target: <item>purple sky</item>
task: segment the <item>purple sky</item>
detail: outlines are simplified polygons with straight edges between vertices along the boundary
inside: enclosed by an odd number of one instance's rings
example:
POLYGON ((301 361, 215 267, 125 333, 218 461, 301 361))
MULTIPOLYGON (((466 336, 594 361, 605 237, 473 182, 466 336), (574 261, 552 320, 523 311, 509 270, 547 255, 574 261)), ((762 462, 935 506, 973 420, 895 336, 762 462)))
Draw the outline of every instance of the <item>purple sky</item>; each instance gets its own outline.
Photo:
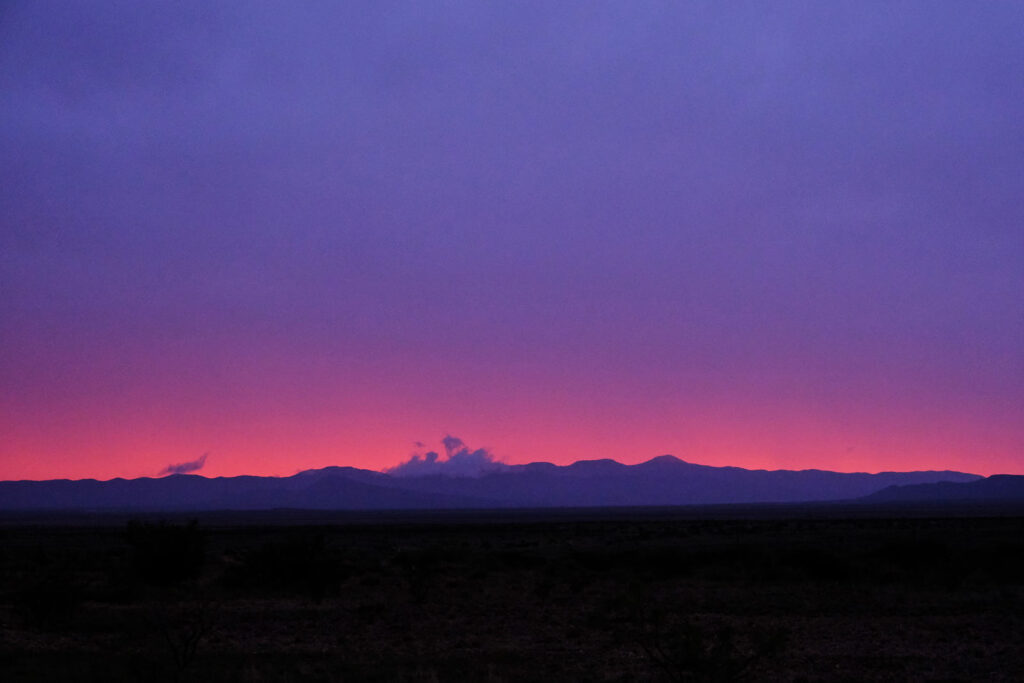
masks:
POLYGON ((204 474, 280 473, 333 463, 382 468, 406 459, 415 442, 453 433, 512 462, 608 457, 634 463, 664 453, 707 464, 873 470, 947 467, 984 473, 1024 471, 1024 4, 1016 2, 655 3, 6 2, 0 15, 0 478, 139 476, 210 453, 204 474))

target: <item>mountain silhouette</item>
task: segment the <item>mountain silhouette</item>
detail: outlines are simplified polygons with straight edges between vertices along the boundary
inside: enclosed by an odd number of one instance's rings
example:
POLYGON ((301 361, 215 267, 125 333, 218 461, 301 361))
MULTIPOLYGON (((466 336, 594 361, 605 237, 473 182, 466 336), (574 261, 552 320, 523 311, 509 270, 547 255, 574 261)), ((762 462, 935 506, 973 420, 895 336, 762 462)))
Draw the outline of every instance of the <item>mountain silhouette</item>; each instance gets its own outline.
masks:
POLYGON ((343 510, 380 510, 698 505, 702 504, 807 502, 855 499, 894 490, 916 490, 916 485, 969 486, 989 481, 973 474, 950 471, 844 473, 821 470, 751 470, 735 467, 715 467, 689 463, 672 456, 661 456, 637 465, 625 465, 612 460, 583 460, 564 467, 544 462, 509 466, 474 478, 440 475, 400 476, 349 467, 332 467, 303 471, 289 477, 242 476, 209 478, 191 474, 177 474, 161 478, 94 480, 0 481, 0 510, 68 511, 81 510, 165 511, 293 509, 343 510))
POLYGON ((993 475, 986 478, 967 482, 948 481, 890 486, 863 498, 862 502, 873 503, 928 502, 1024 502, 1024 475, 993 475))

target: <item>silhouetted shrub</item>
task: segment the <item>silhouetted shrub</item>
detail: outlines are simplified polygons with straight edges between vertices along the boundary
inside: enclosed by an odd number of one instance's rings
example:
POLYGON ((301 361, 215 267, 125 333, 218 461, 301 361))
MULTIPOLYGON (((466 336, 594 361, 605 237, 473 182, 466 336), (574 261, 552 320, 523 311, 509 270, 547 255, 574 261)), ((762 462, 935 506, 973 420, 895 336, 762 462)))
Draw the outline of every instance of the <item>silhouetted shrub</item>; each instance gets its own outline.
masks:
POLYGON ((759 667, 780 657, 787 647, 788 636, 783 629, 751 626, 740 629, 723 621, 701 620, 682 613, 651 591, 649 586, 634 583, 617 599, 605 605, 606 619, 616 612, 621 616, 610 620, 619 622, 619 636, 622 641, 632 643, 640 648, 651 667, 651 676, 671 681, 732 682, 760 676, 759 667))
POLYGON ((166 659, 161 662, 160 670, 170 674, 173 681, 189 680, 189 671, 195 660, 201 642, 206 639, 211 630, 211 604, 204 600, 191 600, 193 601, 163 605, 153 605, 145 617, 145 623, 162 644, 166 659))
POLYGON ((243 554, 237 562, 229 567, 222 578, 222 585, 231 590, 246 592, 273 593, 300 593, 316 601, 321 600, 347 577, 349 572, 341 556, 327 545, 323 536, 318 534, 268 544, 243 554))
POLYGON ((1001 583, 1024 584, 1024 544, 1018 543, 1004 543, 982 554, 979 562, 992 580, 1001 583))
POLYGON ((67 572, 53 571, 46 571, 39 575, 33 577, 16 592, 14 603, 15 610, 28 627, 46 630, 61 628, 67 625, 78 610, 84 598, 84 591, 81 585, 74 581, 67 572))
POLYGON ((790 563, 809 578, 819 580, 845 580, 851 575, 852 568, 841 558, 836 554, 826 549, 809 547, 793 549, 789 558, 790 563))
POLYGON ((438 553, 432 549, 427 551, 403 551, 398 553, 392 558, 392 562, 404 579, 408 587, 411 601, 416 604, 423 604, 430 595, 439 568, 438 553))
POLYGON ((171 584, 198 578, 201 574, 205 561, 205 535, 195 519, 184 525, 176 525, 165 522, 147 523, 132 520, 127 527, 127 540, 131 548, 130 559, 136 577, 146 582, 163 585, 171 584))
POLYGON ((903 539, 886 543, 867 554, 866 558, 871 564, 872 571, 879 581, 946 588, 959 587, 971 572, 979 568, 979 557, 954 549, 948 544, 932 539, 903 539))

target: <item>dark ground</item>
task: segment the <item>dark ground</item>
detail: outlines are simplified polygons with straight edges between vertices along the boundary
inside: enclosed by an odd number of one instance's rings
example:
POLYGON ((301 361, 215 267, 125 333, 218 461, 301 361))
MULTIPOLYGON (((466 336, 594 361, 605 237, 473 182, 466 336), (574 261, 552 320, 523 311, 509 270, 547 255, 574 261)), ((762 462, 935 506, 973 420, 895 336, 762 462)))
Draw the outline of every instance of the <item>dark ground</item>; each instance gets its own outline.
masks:
POLYGON ((68 517, 0 517, 0 680, 257 681, 284 680, 467 681, 640 680, 1024 680, 1024 519, 1018 510, 970 510, 944 519, 925 507, 878 510, 763 506, 666 510, 397 514, 264 513, 199 515, 194 525, 185 518, 135 520, 111 515, 68 517))

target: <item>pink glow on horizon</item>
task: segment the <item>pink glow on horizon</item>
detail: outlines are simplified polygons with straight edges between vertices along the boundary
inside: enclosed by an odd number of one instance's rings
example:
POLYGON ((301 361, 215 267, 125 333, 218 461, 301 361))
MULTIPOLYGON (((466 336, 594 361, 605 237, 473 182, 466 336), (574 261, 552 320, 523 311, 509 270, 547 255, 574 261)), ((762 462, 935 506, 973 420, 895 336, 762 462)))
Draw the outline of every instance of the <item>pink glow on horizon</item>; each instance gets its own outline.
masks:
MULTIPOLYGON (((301 470, 342 464, 377 471, 404 461, 415 449, 413 436, 422 438, 429 448, 439 448, 435 417, 400 416, 374 420, 364 415, 355 421, 339 421, 333 425, 296 417, 290 419, 254 418, 227 431, 221 425, 192 423, 187 431, 162 423, 129 430, 101 417, 72 422, 46 432, 6 428, 8 457, 0 479, 152 477, 167 465, 211 453, 205 467, 197 473, 208 477, 242 475, 287 476, 301 470)), ((969 432, 957 440, 940 433, 930 440, 919 435, 875 431, 870 438, 856 438, 849 432, 831 432, 791 419, 789 430, 743 423, 704 424, 703 428, 659 429, 637 421, 629 434, 598 417, 588 421, 575 414, 548 417, 531 428, 528 416, 505 416, 500 422, 485 417, 451 430, 473 447, 487 447, 495 457, 511 465, 543 460, 561 465, 584 459, 611 458, 630 465, 667 453, 693 463, 754 469, 825 469, 848 471, 951 469, 984 474, 1021 472, 1015 467, 1012 434, 1005 435, 1001 452, 996 447, 988 457, 981 457, 971 446, 969 432)))
POLYGON ((565 464, 584 459, 611 458, 630 465, 665 453, 699 464, 764 469, 828 469, 840 471, 955 470, 984 474, 1020 472, 1021 433, 1014 424, 1012 407, 957 405, 931 394, 931 380, 910 375, 899 377, 899 393, 877 379, 847 386, 843 396, 795 374, 760 375, 753 381, 721 375, 712 385, 691 371, 685 386, 674 376, 627 364, 613 369, 577 359, 553 358, 511 370, 472 359, 416 359, 412 357, 322 354, 274 344, 235 349, 191 343, 155 349, 129 345, 118 349, 84 347, 42 381, 30 364, 23 367, 25 390, 5 406, 0 425, 6 444, 0 479, 152 477, 168 465, 211 453, 202 476, 264 475, 287 476, 304 469, 341 465, 380 470, 407 459, 416 440, 435 445, 448 432, 510 464, 543 461, 565 464))
POLYGON ((543 461, 565 464, 584 459, 611 458, 630 465, 665 453, 699 464, 764 469, 827 469, 845 471, 948 469, 985 474, 1019 472, 1020 430, 995 407, 969 409, 928 396, 929 383, 910 376, 902 378, 903 394, 891 395, 876 382, 846 388, 850 395, 837 397, 795 375, 762 376, 753 384, 727 378, 692 394, 661 375, 632 368, 612 370, 570 360, 527 366, 516 372, 474 361, 427 361, 398 356, 369 362, 265 347, 201 353, 190 345, 153 349, 86 350, 46 382, 37 382, 6 407, 0 424, 6 440, 2 479, 152 477, 168 465, 211 453, 202 476, 266 475, 287 476, 304 469, 341 465, 380 470, 407 459, 416 440, 435 445, 446 432, 457 435, 473 447, 484 447, 509 464, 543 461), (157 352, 164 365, 145 365, 157 352), (914 401, 906 401, 906 391, 915 391, 914 401))

